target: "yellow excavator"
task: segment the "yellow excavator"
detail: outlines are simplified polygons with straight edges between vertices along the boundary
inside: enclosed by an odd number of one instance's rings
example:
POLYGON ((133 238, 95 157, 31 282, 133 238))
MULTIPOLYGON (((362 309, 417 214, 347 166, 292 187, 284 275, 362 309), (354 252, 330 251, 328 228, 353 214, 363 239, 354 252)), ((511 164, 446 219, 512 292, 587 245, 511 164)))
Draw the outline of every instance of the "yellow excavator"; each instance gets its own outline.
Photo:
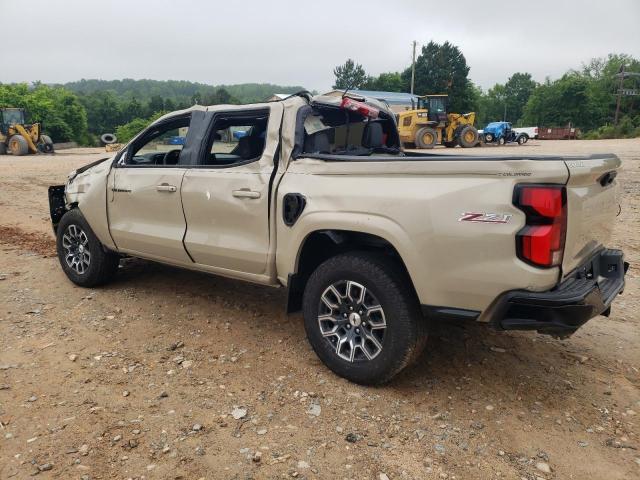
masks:
POLYGON ((53 142, 49 136, 42 134, 41 123, 25 124, 25 110, 22 108, 0 108, 0 154, 10 153, 13 155, 20 156, 32 153, 53 153, 54 149, 53 142))
POLYGON ((438 143, 450 148, 458 145, 465 148, 475 147, 479 142, 479 135, 477 130, 474 126, 475 118, 475 112, 463 114, 453 113, 447 113, 448 95, 429 95, 419 96, 416 107, 398 114, 398 126, 401 143, 423 149, 433 149, 438 143))

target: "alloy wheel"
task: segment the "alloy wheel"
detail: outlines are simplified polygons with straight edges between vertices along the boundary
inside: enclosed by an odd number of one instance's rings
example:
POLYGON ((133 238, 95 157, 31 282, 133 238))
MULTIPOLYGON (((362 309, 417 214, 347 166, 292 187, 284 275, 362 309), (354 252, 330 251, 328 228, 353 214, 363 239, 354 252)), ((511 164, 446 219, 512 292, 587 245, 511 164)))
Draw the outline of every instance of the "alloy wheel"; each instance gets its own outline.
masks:
POLYGON ((64 256, 66 264, 77 273, 81 275, 85 273, 89 267, 91 260, 91 255, 88 248, 89 239, 83 229, 77 225, 71 223, 64 232, 62 239, 62 244, 65 254, 64 256))
POLYGON ((362 284, 348 280, 340 280, 327 287, 321 295, 318 310, 318 323, 321 333, 339 357, 350 362, 355 362, 372 360, 382 352, 384 336, 387 327, 385 315, 382 306, 374 294, 362 284))

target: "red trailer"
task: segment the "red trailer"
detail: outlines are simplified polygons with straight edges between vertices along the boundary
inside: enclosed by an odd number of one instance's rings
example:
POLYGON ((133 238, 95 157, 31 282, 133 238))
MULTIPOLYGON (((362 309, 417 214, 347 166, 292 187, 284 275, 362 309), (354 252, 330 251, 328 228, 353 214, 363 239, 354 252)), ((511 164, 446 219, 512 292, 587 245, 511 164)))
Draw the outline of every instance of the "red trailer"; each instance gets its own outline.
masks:
POLYGON ((580 130, 573 127, 570 126, 566 127, 540 127, 538 133, 538 138, 544 140, 559 140, 576 139, 580 134, 580 130))

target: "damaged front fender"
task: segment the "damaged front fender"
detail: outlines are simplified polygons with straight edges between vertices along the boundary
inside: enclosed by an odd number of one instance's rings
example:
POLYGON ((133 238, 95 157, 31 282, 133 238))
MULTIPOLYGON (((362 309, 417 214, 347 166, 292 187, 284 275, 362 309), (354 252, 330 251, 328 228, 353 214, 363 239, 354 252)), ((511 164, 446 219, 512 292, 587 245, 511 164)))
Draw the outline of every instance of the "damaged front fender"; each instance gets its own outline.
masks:
POLYGON ((70 174, 65 185, 54 185, 49 187, 48 193, 51 219, 53 228, 55 232, 62 216, 71 209, 78 207, 94 233, 105 247, 112 250, 117 249, 110 235, 108 224, 107 209, 107 181, 114 157, 101 159, 79 168, 70 174))
POLYGON ((55 185, 49 187, 48 190, 49 205, 50 215, 54 232, 57 232, 57 227, 60 220, 67 210, 65 196, 65 185, 55 185))

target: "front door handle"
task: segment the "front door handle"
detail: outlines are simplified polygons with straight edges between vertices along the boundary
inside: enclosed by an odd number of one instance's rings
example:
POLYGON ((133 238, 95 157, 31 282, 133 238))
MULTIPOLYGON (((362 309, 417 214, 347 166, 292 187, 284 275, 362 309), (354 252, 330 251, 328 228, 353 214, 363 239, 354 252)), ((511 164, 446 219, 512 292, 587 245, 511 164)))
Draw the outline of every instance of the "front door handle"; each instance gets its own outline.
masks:
POLYGON ((251 198, 256 199, 260 198, 261 195, 259 191, 254 191, 247 189, 242 189, 238 190, 234 190, 232 193, 234 197, 243 198, 251 198))
POLYGON ((166 183, 162 183, 164 184, 157 185, 156 188, 158 191, 175 192, 177 191, 177 187, 173 185, 170 185, 166 183))

